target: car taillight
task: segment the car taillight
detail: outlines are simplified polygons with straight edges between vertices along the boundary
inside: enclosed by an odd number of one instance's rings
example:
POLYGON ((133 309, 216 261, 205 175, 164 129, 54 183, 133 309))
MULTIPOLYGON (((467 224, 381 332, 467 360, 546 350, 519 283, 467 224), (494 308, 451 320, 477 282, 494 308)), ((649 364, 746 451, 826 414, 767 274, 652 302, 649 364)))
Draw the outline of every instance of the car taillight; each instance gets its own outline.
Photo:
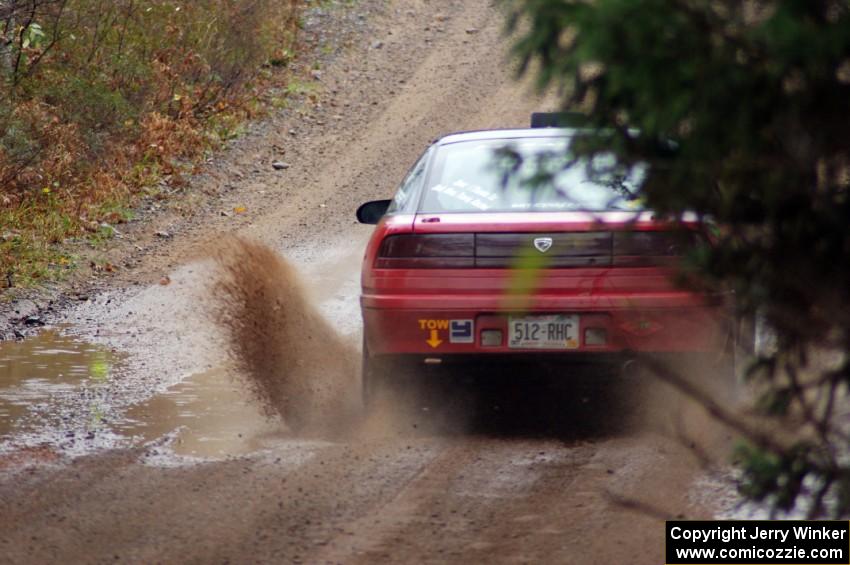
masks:
POLYGON ((692 249, 699 244, 700 238, 698 232, 686 231, 625 231, 613 233, 613 266, 634 266, 674 264, 692 249))
POLYGON ((474 234, 428 234, 422 235, 406 234, 388 236, 382 243, 375 264, 375 268, 469 268, 474 267, 474 234))

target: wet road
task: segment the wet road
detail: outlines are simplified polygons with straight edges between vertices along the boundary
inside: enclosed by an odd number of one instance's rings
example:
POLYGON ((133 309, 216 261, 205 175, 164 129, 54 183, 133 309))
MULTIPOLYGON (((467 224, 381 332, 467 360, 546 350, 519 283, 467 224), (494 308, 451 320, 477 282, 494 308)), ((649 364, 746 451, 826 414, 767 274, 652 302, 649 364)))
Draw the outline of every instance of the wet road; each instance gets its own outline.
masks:
MULTIPOLYGON (((540 398, 551 398, 551 391, 525 390, 524 406, 535 406, 532 416, 522 408, 501 419, 486 416, 432 432, 425 425, 434 417, 416 418, 421 427, 374 422, 357 436, 343 441, 291 436, 281 431, 253 436, 248 454, 203 460, 174 457, 180 447, 158 444, 82 457, 62 466, 36 466, 4 482, 0 494, 4 509, 0 539, 5 558, 13 562, 245 562, 363 563, 386 562, 662 563, 663 523, 657 514, 707 518, 711 507, 693 486, 700 469, 692 453, 678 442, 658 435, 558 423, 557 412, 548 411, 549 421, 541 425, 540 398)), ((606 409, 590 400, 583 415, 598 423, 606 409)))
MULTIPOLYGON (((371 563, 384 562, 662 563, 664 516, 709 517, 718 500, 699 486, 704 474, 689 441, 710 431, 704 419, 685 412, 676 433, 665 435, 628 417, 629 396, 622 387, 562 376, 554 383, 527 366, 501 371, 499 383, 475 381, 457 388, 441 403, 426 403, 409 412, 378 411, 357 421, 345 437, 297 436, 277 420, 267 420, 232 374, 223 338, 209 318, 211 263, 204 258, 226 230, 267 242, 297 266, 313 302, 353 349, 359 346, 358 282, 360 256, 370 229, 353 223, 352 213, 359 201, 387 196, 425 145, 439 134, 453 130, 522 125, 541 103, 513 81, 498 54, 504 52, 500 16, 486 3, 398 0, 377 19, 370 35, 323 70, 323 108, 346 108, 350 116, 335 128, 300 129, 296 145, 285 120, 247 137, 224 158, 220 174, 197 182, 232 183, 232 204, 243 204, 252 212, 233 221, 212 210, 207 220, 141 262, 133 277, 67 311, 60 326, 20 344, 0 345, 0 562, 217 562, 371 563), (286 144, 287 175, 270 178, 255 172, 260 152, 286 144), (376 29, 385 46, 372 49, 376 29)), ((670 409, 663 401, 650 410, 670 409)))
MULTIPOLYGON (((223 340, 211 315, 216 299, 207 291, 215 269, 209 261, 188 264, 171 273, 169 286, 155 285, 130 293, 120 289, 97 296, 67 315, 67 321, 22 342, 0 342, 0 454, 36 448, 56 450, 57 454, 85 455, 113 448, 133 447, 165 439, 175 455, 186 457, 226 456, 247 453, 262 446, 262 438, 282 431, 280 422, 268 419, 252 400, 230 365, 223 340)), ((363 227, 358 238, 347 238, 328 249, 290 249, 290 260, 298 266, 308 292, 308 297, 354 349, 360 341, 359 293, 359 256, 370 231, 363 227)))

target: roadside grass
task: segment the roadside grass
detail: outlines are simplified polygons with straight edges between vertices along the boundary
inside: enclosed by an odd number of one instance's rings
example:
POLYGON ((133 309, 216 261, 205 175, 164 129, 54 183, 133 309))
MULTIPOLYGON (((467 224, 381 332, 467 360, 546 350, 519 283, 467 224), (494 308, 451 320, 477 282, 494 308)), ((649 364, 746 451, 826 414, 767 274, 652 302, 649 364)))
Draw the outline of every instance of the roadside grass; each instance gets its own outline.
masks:
MULTIPOLYGON (((142 198, 165 200, 175 197, 186 178, 206 156, 244 133, 247 122, 275 108, 286 107, 289 96, 314 96, 320 86, 291 77, 289 67, 294 58, 301 11, 310 0, 153 0, 145 10, 133 0, 115 0, 102 12, 103 3, 95 0, 69 0, 60 11, 57 3, 44 3, 28 20, 16 19, 14 13, 0 15, 0 145, 0 302, 9 298, 8 288, 26 288, 65 278, 81 264, 78 248, 103 249, 133 216, 142 198), (163 190, 160 181, 166 177, 174 191, 163 190), (4 16, 9 16, 9 34, 2 32, 4 16), (20 64, 6 67, 10 56, 20 64), (15 22, 31 21, 25 28, 15 22)), ((106 267, 93 260, 92 270, 106 267)))
POLYGON ((300 96, 304 95, 308 96, 317 93, 320 88, 318 84, 314 82, 305 81, 295 78, 290 80, 285 89, 286 93, 291 96, 300 96))
POLYGON ((0 234, 0 262, 6 267, 0 275, 0 289, 12 286, 27 287, 62 278, 76 267, 76 260, 61 244, 69 233, 75 233, 79 228, 69 216, 57 209, 41 208, 29 204, 18 208, 0 210, 0 224, 3 230, 0 234))

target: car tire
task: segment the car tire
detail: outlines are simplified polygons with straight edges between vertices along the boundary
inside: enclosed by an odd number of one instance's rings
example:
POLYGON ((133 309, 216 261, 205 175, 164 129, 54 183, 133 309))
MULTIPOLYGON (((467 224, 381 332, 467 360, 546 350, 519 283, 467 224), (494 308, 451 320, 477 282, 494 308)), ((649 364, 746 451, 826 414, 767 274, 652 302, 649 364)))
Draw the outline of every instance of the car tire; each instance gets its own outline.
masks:
POLYGON ((376 384, 375 367, 375 362, 371 357, 368 351, 364 337, 363 342, 361 360, 361 396, 363 406, 368 409, 372 406, 374 398, 374 388, 376 384))
POLYGON ((718 401, 725 404, 733 401, 738 397, 739 385, 738 367, 740 362, 740 357, 734 350, 733 344, 731 343, 722 351, 709 353, 689 354, 683 359, 683 363, 679 368, 682 377, 690 381, 700 389, 718 401))
POLYGON ((375 409, 379 404, 391 402, 394 410, 402 411, 415 411, 414 406, 423 400, 423 394, 428 388, 422 377, 421 371, 413 360, 401 355, 371 355, 364 342, 361 370, 361 391, 363 407, 368 411, 375 409))
POLYGON ((749 315, 738 318, 736 328, 737 332, 736 341, 736 352, 738 355, 749 356, 755 354, 757 345, 757 321, 756 316, 749 315))
POLYGON ((362 352, 361 373, 361 390, 363 406, 368 410, 374 408, 378 398, 387 395, 390 388, 392 377, 396 370, 398 363, 394 358, 385 356, 372 356, 369 351, 364 339, 362 352))

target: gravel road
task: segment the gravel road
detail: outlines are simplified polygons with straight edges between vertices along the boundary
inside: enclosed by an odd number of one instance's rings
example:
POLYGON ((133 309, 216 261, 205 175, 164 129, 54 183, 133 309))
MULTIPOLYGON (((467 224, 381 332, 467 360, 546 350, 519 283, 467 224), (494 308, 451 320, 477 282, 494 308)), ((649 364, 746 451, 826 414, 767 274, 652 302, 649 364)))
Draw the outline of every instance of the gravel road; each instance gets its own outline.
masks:
MULTIPOLYGON (((366 1, 309 14, 305 33, 318 50, 332 44, 306 95, 294 106, 254 126, 193 179, 194 213, 189 217, 162 211, 143 226, 127 226, 126 240, 108 251, 115 265, 128 265, 77 304, 58 313, 45 351, 69 350, 86 343, 83 358, 101 374, 53 391, 23 412, 10 410, 0 438, 0 563, 82 562, 207 563, 278 562, 307 563, 515 562, 520 563, 662 563, 664 517, 710 518, 719 504, 699 486, 706 476, 696 439, 710 437, 715 448, 727 440, 692 411, 673 434, 625 417, 622 391, 614 384, 538 381, 527 367, 499 377, 508 383, 483 395, 468 390, 428 413, 405 417, 363 417, 346 436, 294 435, 279 420, 267 420, 232 374, 224 339, 210 319, 212 264, 208 258, 228 233, 249 237, 276 249, 299 269, 308 297, 353 351, 359 346, 358 280, 360 256, 370 229, 355 223, 353 212, 361 201, 389 196, 409 165, 432 139, 450 131, 525 125, 531 112, 548 105, 512 76, 499 12, 485 1, 414 0, 366 1)), ((22 367, 31 350, 17 349, 22 367)))

